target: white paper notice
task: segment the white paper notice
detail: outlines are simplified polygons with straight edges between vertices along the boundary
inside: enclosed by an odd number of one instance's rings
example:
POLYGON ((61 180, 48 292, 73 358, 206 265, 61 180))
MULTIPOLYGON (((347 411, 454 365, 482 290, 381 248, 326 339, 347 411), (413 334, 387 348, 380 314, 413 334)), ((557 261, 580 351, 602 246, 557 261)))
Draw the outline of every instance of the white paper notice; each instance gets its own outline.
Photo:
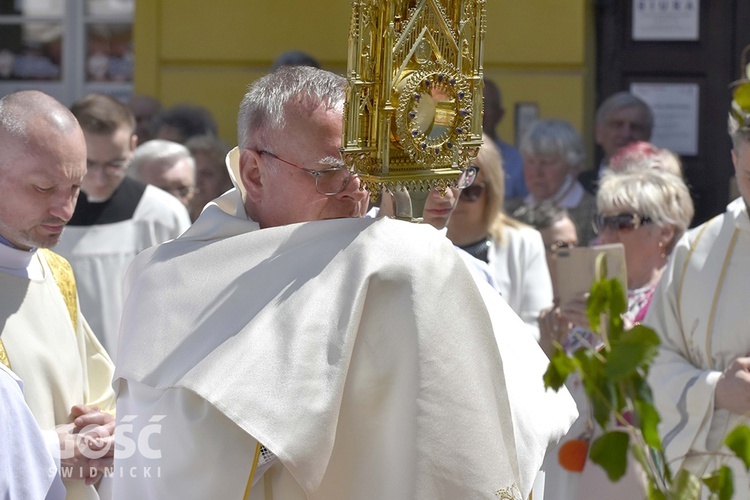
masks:
POLYGON ((699 18, 700 4, 699 0, 633 0, 632 33, 632 39, 638 41, 654 40, 663 41, 687 41, 699 39, 699 18))
POLYGON ((669 149, 676 154, 694 156, 698 154, 699 92, 699 85, 695 83, 631 83, 630 92, 642 99, 650 106, 654 115, 654 125, 651 142, 658 147, 669 149))

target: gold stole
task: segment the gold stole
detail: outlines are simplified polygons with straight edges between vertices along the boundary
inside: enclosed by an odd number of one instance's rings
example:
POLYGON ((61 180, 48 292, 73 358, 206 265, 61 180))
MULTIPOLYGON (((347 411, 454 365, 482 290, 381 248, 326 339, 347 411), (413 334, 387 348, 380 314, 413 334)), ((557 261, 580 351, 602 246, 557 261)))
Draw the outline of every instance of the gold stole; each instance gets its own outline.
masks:
MULTIPOLYGON (((39 249, 44 257, 61 292, 69 313, 74 330, 76 330, 78 325, 78 314, 77 293, 74 275, 71 266, 67 260, 48 249, 39 249)), ((0 337, 0 362, 12 370, 7 352, 0 337)))

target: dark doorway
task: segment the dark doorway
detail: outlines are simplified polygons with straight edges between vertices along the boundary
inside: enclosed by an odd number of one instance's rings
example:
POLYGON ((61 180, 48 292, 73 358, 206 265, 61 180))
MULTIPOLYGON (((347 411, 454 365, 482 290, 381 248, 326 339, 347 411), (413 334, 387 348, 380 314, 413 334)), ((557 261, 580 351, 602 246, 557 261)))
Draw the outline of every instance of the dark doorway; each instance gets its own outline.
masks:
POLYGON ((729 200, 729 181, 733 173, 731 158, 731 142, 727 134, 727 115, 731 99, 730 82, 740 77, 739 60, 742 48, 750 42, 750 31, 745 28, 750 20, 750 3, 744 0, 700 1, 699 22, 699 39, 692 41, 645 41, 632 39, 633 7, 642 8, 647 4, 663 4, 665 9, 674 3, 662 0, 600 0, 596 3, 597 45, 597 105, 608 96, 620 90, 629 90, 632 83, 685 83, 698 85, 698 137, 696 154, 681 155, 686 177, 692 191, 696 209, 694 226, 722 212, 729 200))

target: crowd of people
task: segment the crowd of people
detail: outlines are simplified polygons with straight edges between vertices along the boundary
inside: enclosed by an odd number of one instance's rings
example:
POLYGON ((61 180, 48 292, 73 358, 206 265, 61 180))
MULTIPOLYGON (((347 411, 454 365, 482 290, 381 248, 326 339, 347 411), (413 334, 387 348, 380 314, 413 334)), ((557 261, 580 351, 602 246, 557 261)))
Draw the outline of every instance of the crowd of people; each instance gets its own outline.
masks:
POLYGON ((735 99, 728 119, 740 195, 723 214, 692 230, 693 204, 677 155, 648 143, 654 118, 646 103, 624 91, 604 100, 596 113, 596 141, 603 153, 602 165, 586 173, 582 136, 566 120, 542 119, 529 126, 516 148, 502 141, 495 131, 504 114, 499 86, 486 80, 483 145, 456 189, 434 189, 427 194, 421 225, 396 219, 386 201, 400 193, 382 192, 380 208, 340 156, 346 79, 320 68, 307 54, 294 52, 250 86, 238 110, 237 147, 231 150, 218 138, 216 123, 206 109, 186 104, 164 109, 156 99, 138 95, 128 105, 106 95, 89 94, 67 107, 40 91, 16 91, 0 101, 0 282, 2 318, 0 329, 0 425, 7 429, 0 492, 9 498, 248 498, 252 499, 395 498, 644 498, 648 487, 636 461, 629 460, 627 476, 613 484, 593 462, 574 474, 557 463, 558 449, 594 425, 579 379, 557 392, 544 388, 543 375, 555 346, 570 353, 603 345, 586 317, 587 292, 560 301, 559 252, 583 245, 621 245, 627 293, 626 328, 640 323, 653 327, 663 342, 649 375, 669 464, 699 473, 726 464, 734 470, 736 498, 750 498, 750 478, 739 460, 718 453, 725 435, 750 409, 750 347, 739 311, 750 236, 750 111, 735 99))

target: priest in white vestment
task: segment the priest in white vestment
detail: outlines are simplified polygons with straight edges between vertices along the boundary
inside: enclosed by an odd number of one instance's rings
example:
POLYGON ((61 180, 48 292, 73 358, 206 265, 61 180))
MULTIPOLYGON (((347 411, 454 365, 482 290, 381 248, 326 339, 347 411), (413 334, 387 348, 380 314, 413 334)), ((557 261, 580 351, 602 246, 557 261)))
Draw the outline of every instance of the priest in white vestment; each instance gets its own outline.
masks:
POLYGON ((38 425, 51 439, 51 447, 57 451, 68 499, 95 500, 100 497, 92 483, 105 468, 106 457, 97 446, 92 448, 93 430, 102 431, 103 443, 112 447, 114 396, 111 383, 114 366, 81 314, 73 272, 66 260, 46 249, 56 244, 65 225, 72 215, 81 182, 86 170, 86 145, 78 123, 68 109, 51 97, 36 91, 23 91, 5 96, 0 102, 0 214, 0 361, 23 381, 25 399, 38 425))
POLYGON ((240 107, 240 147, 227 156, 236 187, 208 205, 193 226, 178 239, 144 251, 129 269, 115 385, 118 395, 118 428, 134 439, 145 434, 150 447, 115 451, 115 471, 135 471, 114 477, 114 498, 388 499, 527 498, 547 448, 564 434, 577 414, 568 392, 546 392, 541 378, 548 361, 519 318, 487 283, 477 283, 449 241, 432 227, 385 219, 363 219, 368 195, 340 159, 344 78, 311 67, 284 68, 255 82, 240 107))
POLYGON ((744 467, 723 444, 726 435, 739 424, 748 422, 745 416, 750 408, 750 317, 747 312, 747 292, 750 281, 750 220, 747 215, 750 196, 750 130, 747 112, 739 108, 730 115, 730 133, 734 145, 732 156, 742 197, 730 203, 724 213, 687 233, 678 244, 652 300, 645 323, 656 330, 662 341, 658 355, 650 371, 649 380, 654 393, 654 400, 661 417, 660 431, 669 465, 674 474, 681 466, 700 476, 708 474, 726 463, 734 472, 734 499, 750 499, 750 480, 744 467))

